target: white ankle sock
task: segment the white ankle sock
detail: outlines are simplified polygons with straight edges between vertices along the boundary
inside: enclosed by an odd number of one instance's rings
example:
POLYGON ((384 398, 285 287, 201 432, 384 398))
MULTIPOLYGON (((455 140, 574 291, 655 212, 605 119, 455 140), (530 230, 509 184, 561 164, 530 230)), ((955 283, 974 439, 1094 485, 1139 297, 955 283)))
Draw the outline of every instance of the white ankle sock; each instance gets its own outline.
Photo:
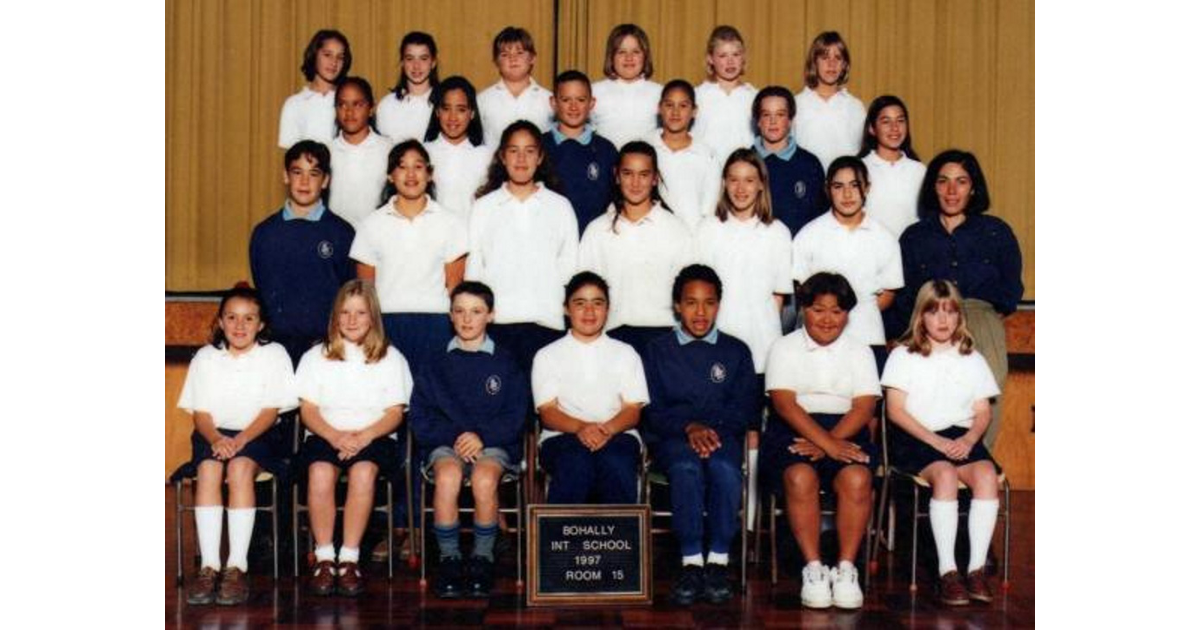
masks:
POLYGON ((202 567, 209 567, 219 571, 221 567, 219 554, 223 523, 223 506, 198 506, 194 509, 198 544, 200 550, 202 567))
POLYGON ((226 562, 226 567, 237 567, 244 572, 248 570, 248 563, 247 556, 253 530, 256 510, 252 508, 232 508, 228 510, 229 530, 229 555, 226 562))
POLYGON ((838 570, 841 572, 847 571, 856 568, 853 562, 846 560, 841 560, 838 565, 838 570))
POLYGON ((974 499, 971 503, 968 515, 968 530, 970 545, 970 554, 968 572, 982 568, 986 561, 987 552, 990 546, 998 512, 999 499, 990 499, 984 500, 974 499))
POLYGON ((710 551, 707 556, 707 563, 710 564, 722 565, 723 566, 728 565, 729 557, 728 553, 718 553, 710 551))
POLYGON ((331 543, 330 544, 317 546, 314 553, 317 561, 319 562, 324 561, 334 561, 336 557, 334 546, 331 543))
POLYGON ((957 530, 958 504, 957 500, 941 500, 931 499, 929 505, 929 517, 938 556, 940 576, 957 569, 955 558, 955 545, 957 530))
POLYGON ((704 559, 703 554, 694 554, 692 555, 687 555, 682 557, 682 565, 687 566, 691 565, 696 566, 704 566, 704 559))
POLYGON ((343 546, 338 553, 338 563, 347 562, 352 562, 357 563, 359 559, 359 548, 351 548, 343 546))
POLYGON ((810 567, 815 569, 819 569, 823 568, 823 563, 819 560, 815 560, 807 563, 806 568, 810 567))

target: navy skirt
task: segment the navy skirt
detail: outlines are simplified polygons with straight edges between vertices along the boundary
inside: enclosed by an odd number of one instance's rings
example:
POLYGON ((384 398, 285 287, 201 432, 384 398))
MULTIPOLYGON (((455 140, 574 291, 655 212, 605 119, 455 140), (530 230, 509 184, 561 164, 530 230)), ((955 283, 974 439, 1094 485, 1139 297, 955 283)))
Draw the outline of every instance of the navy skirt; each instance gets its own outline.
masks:
MULTIPOLYGON (((841 462, 826 456, 814 461, 807 456, 793 453, 788 450, 796 437, 801 437, 780 417, 772 411, 766 430, 763 435, 759 458, 759 476, 761 485, 766 492, 779 494, 783 488, 783 473, 789 467, 796 464, 807 464, 813 467, 818 476, 821 488, 828 492, 832 490, 833 480, 845 466, 860 465, 841 462)), ((868 429, 864 426, 850 441, 860 446, 870 459, 866 466, 870 469, 878 460, 877 447, 870 442, 868 429)), ((826 430, 831 430, 842 419, 842 414, 811 414, 812 418, 826 430)))
POLYGON ((422 366, 427 365, 430 359, 445 351, 453 334, 453 328, 447 313, 384 313, 383 318, 384 329, 390 343, 402 353, 409 365, 411 372, 415 375, 422 366))
POLYGON ((301 447, 297 462, 300 468, 297 472, 304 475, 311 464, 318 462, 327 462, 345 471, 355 464, 364 461, 375 463, 379 469, 379 476, 395 480, 397 473, 401 468, 402 453, 398 441, 387 437, 381 437, 374 440, 352 458, 345 460, 338 459, 338 450, 322 438, 314 434, 307 437, 301 447))
MULTIPOLYGON (((276 424, 259 436, 245 445, 235 457, 246 457, 254 461, 260 468, 277 476, 285 472, 287 467, 285 459, 286 449, 280 425, 276 424)), ((191 438, 192 448, 192 459, 179 469, 174 476, 181 477, 194 477, 197 473, 200 464, 207 460, 216 460, 211 444, 197 431, 193 431, 191 438)), ((218 429, 219 433, 230 438, 236 437, 240 430, 218 429)))
MULTIPOLYGON (((889 433, 889 446, 892 465, 901 470, 913 474, 918 474, 931 464, 940 461, 947 461, 957 466, 961 466, 980 461, 990 461, 998 474, 1002 471, 1001 467, 996 463, 981 440, 974 445, 965 460, 952 460, 928 444, 913 437, 906 432, 893 425, 892 429, 889 433)), ((968 429, 956 426, 935 432, 939 436, 954 440, 966 434, 968 429)))

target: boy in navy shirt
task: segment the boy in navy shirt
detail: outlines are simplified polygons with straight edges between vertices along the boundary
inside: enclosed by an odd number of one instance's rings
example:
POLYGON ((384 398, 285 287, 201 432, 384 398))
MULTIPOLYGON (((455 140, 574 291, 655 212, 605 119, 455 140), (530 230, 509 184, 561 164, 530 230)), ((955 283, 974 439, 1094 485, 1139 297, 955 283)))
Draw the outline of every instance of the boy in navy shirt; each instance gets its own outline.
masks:
POLYGON ((253 231, 250 243, 250 264, 253 279, 267 310, 264 314, 272 323, 274 338, 286 348, 294 363, 316 342, 323 339, 327 331, 330 308, 339 289, 346 282, 355 278, 355 266, 348 256, 355 231, 350 224, 327 209, 322 198, 331 182, 330 154, 325 144, 303 139, 285 153, 283 181, 287 188, 287 198, 282 209, 258 224, 253 231))
POLYGON ((746 431, 758 417, 762 393, 748 345, 734 337, 717 331, 716 324, 723 287, 715 271, 705 265, 691 265, 680 271, 673 284, 673 302, 680 322, 672 332, 657 338, 647 345, 645 368, 652 403, 646 408, 646 431, 654 469, 667 472, 670 483, 673 527, 681 548, 683 569, 673 588, 672 600, 679 605, 690 605, 700 596, 712 603, 726 602, 731 596, 727 567, 732 539, 737 531, 742 488, 743 441, 746 431), (702 555, 705 532, 710 543, 707 559, 702 555))
POLYGON ((410 412, 411 424, 425 476, 434 480, 434 529, 441 560, 434 591, 441 598, 471 597, 488 598, 493 585, 494 543, 499 530, 498 484, 504 472, 517 473, 522 458, 521 435, 531 395, 528 380, 511 354, 499 347, 486 335, 487 326, 493 319, 494 294, 486 284, 467 280, 451 291, 451 318, 455 333, 446 350, 418 372, 410 412), (459 549, 459 495, 464 479, 469 479, 474 500, 474 546, 471 558, 465 564, 459 549))
POLYGON ((760 91, 753 102, 752 113, 758 133, 753 146, 768 167, 773 215, 784 223, 794 237, 805 224, 823 214, 829 209, 829 202, 824 189, 825 172, 818 158, 811 153, 799 147, 792 135, 792 122, 796 113, 795 99, 788 89, 781 86, 769 86, 760 91))
POLYGON ((562 189, 575 211, 580 235, 591 221, 605 212, 611 200, 611 189, 614 178, 613 174, 618 152, 612 142, 596 133, 594 127, 587 122, 595 102, 588 77, 577 70, 568 70, 556 76, 551 101, 556 121, 554 127, 543 135, 543 145, 550 158, 554 171, 562 183, 562 189))

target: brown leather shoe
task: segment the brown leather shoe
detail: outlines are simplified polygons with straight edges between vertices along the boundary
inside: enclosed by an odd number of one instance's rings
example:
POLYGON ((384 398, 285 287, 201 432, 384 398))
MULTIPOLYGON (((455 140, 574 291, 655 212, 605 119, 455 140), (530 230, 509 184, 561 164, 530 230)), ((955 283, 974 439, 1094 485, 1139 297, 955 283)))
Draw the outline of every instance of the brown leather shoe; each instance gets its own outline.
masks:
POLYGON ((211 567, 202 567, 189 588, 187 592, 187 604, 210 604, 214 602, 218 576, 217 570, 211 567))
POLYGON ((974 571, 969 572, 966 579, 966 588, 967 594, 970 599, 982 602, 991 602, 993 599, 993 594, 989 587, 983 570, 979 569, 974 571))
POLYGON ((312 594, 320 596, 327 596, 334 593, 336 584, 335 570, 333 561, 326 560, 317 562, 314 566, 312 576, 309 582, 309 589, 312 594))
POLYGON ((365 581, 363 575, 356 562, 340 562, 337 567, 337 573, 338 579, 337 590, 339 594, 347 596, 357 596, 363 592, 365 585, 365 581))
POLYGON ((236 567, 226 567, 221 574, 221 581, 216 600, 216 604, 229 606, 245 603, 249 597, 249 585, 245 572, 236 567))
POLYGON ((957 570, 953 570, 940 577, 940 600, 944 605, 955 606, 967 605, 969 602, 968 594, 961 575, 957 570))

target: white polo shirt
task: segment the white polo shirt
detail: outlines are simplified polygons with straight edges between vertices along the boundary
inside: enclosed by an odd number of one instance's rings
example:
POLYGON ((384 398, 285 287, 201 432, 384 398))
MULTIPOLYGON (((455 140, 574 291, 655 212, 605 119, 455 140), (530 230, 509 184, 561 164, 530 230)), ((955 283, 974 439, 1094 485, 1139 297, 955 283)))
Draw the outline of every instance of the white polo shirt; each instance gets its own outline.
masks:
POLYGON ((662 177, 659 189, 670 208, 693 232, 703 218, 714 215, 721 188, 721 168, 718 164, 711 148, 694 136, 690 146, 678 151, 671 150, 663 140, 660 128, 645 139, 657 150, 658 164, 662 177))
POLYGON ((700 224, 696 239, 698 259, 715 270, 722 282, 723 292, 717 323, 719 329, 745 342, 751 350, 756 373, 762 374, 766 367, 767 354, 773 342, 782 336, 779 312, 775 305, 774 294, 792 295, 791 234, 782 221, 776 220, 767 226, 756 217, 744 222, 730 215, 724 223, 714 216, 706 219, 700 224))
POLYGON ((822 99, 814 89, 806 87, 795 95, 797 110, 793 125, 793 133, 796 141, 800 147, 816 155, 826 170, 836 157, 846 155, 857 155, 860 149, 866 111, 861 101, 842 88, 828 100, 822 99))
POLYGON ((657 110, 662 90, 662 84, 642 78, 629 82, 617 79, 606 79, 592 84, 592 94, 597 101, 590 118, 600 135, 610 140, 619 151, 626 142, 646 138, 657 128, 657 110))
POLYGON ((793 240, 793 278, 801 284, 816 272, 827 271, 843 275, 849 282, 857 297, 857 306, 850 312, 846 333, 867 344, 880 345, 886 342, 882 318, 874 296, 882 291, 900 289, 904 284, 904 279, 900 247, 896 236, 867 215, 857 228, 851 229, 843 226, 835 220, 832 210, 805 225, 793 240))
POLYGON ((720 168, 724 167, 725 160, 736 148, 749 148, 753 145, 755 128, 752 113, 752 106, 758 90, 748 83, 743 83, 728 93, 721 89, 717 82, 707 81, 695 87, 697 111, 694 125, 691 131, 692 135, 700 139, 711 148, 720 168))
POLYGON ((380 133, 390 138, 394 145, 410 139, 423 140, 431 119, 433 109, 430 100, 432 89, 421 95, 409 94, 400 99, 393 91, 381 99, 376 109, 376 124, 380 133))
POLYGON ((873 219, 891 231, 898 239, 905 229, 918 221, 917 206, 920 188, 926 172, 926 166, 920 162, 903 155, 897 162, 888 162, 873 151, 862 159, 867 168, 870 181, 870 189, 866 206, 866 213, 873 219))
POLYGON ((448 313, 451 305, 446 287, 445 266, 468 253, 469 241, 466 223, 427 196, 425 208, 411 220, 395 209, 395 195, 387 203, 365 218, 357 229, 349 254, 351 258, 376 268, 375 282, 383 313, 448 313))
POLYGON ((240 431, 249 426, 264 408, 278 408, 281 414, 298 406, 296 384, 289 357, 282 345, 275 343, 260 345, 256 343, 247 352, 237 356, 206 343, 191 360, 177 407, 190 413, 207 412, 212 416, 216 428, 240 431))
POLYGON ((673 326, 675 322, 671 291, 674 279, 681 269, 695 260, 691 234, 683 222, 656 203, 650 212, 635 223, 621 217, 617 219, 614 233, 615 207, 610 204, 606 212, 588 225, 580 242, 579 271, 589 270, 599 274, 608 282, 610 290, 610 308, 606 329, 611 330, 623 325, 640 326, 673 326))
MULTIPOLYGON (((557 407, 568 415, 588 423, 603 423, 615 416, 625 404, 646 404, 650 400, 642 362, 634 347, 603 334, 588 344, 568 334, 539 350, 534 358, 531 377, 535 408, 539 408, 557 398, 557 407)), ((543 429, 538 444, 561 432, 543 429)), ((641 440, 636 429, 629 429, 627 433, 641 440)))
POLYGON ((578 229, 575 215, 568 199, 539 184, 536 192, 524 201, 516 199, 504 185, 475 202, 469 223, 470 247, 465 278, 488 283, 495 295, 495 322, 500 324, 519 323, 534 323, 556 330, 564 330, 563 315, 564 287, 575 272, 578 249, 578 229))
POLYGON ((464 222, 469 221, 471 208, 475 200, 475 193, 486 181, 488 168, 492 159, 492 148, 485 144, 474 146, 466 139, 456 145, 447 141, 440 133, 438 139, 425 144, 434 168, 433 177, 436 198, 441 205, 457 214, 464 222))
MULTIPOLYGON (((413 380, 407 361, 399 351, 390 346, 385 356, 376 363, 366 364, 364 352, 358 345, 346 342, 344 346, 345 361, 332 360, 324 356, 324 344, 317 344, 303 355, 296 373, 299 397, 318 406, 322 416, 330 426, 343 431, 357 431, 377 422, 389 407, 400 405, 407 407, 412 392, 413 380)), ((389 437, 397 439, 394 432, 389 437)))
POLYGON ((359 145, 350 144, 340 133, 330 146, 332 175, 330 185, 329 209, 352 224, 357 228, 361 221, 379 207, 380 198, 387 183, 387 161, 392 144, 389 138, 371 131, 359 145))
POLYGON ((297 93, 286 99, 281 111, 279 129, 278 144, 280 148, 287 149, 301 140, 310 139, 329 145, 336 135, 336 118, 334 102, 336 89, 323 95, 306 86, 297 93))
POLYGON ((553 123, 553 111, 550 105, 551 91, 544 88, 531 79, 530 84, 517 96, 513 96, 502 80, 479 92, 477 99, 485 136, 485 144, 494 147, 498 145, 504 130, 513 122, 523 119, 533 123, 543 132, 548 131, 553 123))
POLYGON ((1000 390, 993 375, 981 353, 977 351, 965 356, 959 353, 957 346, 932 350, 928 358, 909 351, 906 346, 898 346, 890 354, 883 373, 882 382, 884 386, 906 392, 905 409, 928 430, 936 432, 955 426, 970 429, 974 419, 973 405, 978 401, 988 399, 1000 394, 1000 390))
POLYGON ((844 414, 851 409, 853 399, 862 396, 881 396, 881 389, 874 355, 868 346, 844 334, 828 345, 823 346, 812 340, 802 327, 775 341, 770 350, 765 376, 766 390, 789 390, 795 392, 797 404, 808 413, 844 414))

